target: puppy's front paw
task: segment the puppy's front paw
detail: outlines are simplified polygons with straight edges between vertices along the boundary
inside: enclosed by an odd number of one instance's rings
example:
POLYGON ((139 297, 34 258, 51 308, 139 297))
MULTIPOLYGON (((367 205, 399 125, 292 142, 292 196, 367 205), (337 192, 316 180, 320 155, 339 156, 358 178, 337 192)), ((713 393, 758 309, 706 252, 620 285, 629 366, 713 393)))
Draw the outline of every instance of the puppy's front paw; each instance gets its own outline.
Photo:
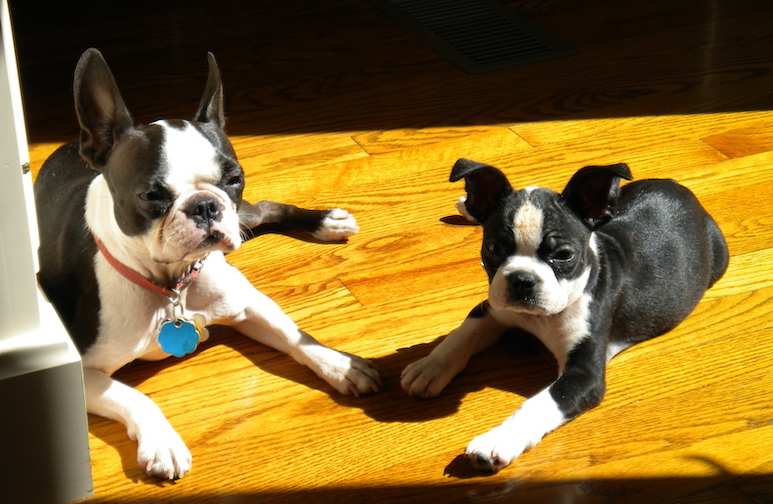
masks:
POLYGON ((495 473, 504 468, 528 448, 523 440, 518 440, 518 435, 511 430, 502 426, 500 426, 486 433, 475 438, 470 442, 465 451, 465 455, 473 466, 478 470, 495 473))
POLYGON ((417 398, 430 398, 438 396, 456 374, 456 370, 452 368, 451 363, 437 358, 432 354, 408 365, 403 371, 401 375, 401 387, 410 395, 417 398))
POLYGON ((141 468, 147 473, 163 479, 172 480, 181 479, 192 467, 192 455, 180 437, 170 425, 150 433, 146 431, 138 441, 138 462, 141 468))
POLYGON ((346 210, 336 208, 328 211, 321 221, 318 230, 312 235, 321 240, 328 241, 342 241, 352 236, 358 232, 359 228, 354 217, 346 210))
POLYGON ((326 347, 318 348, 313 358, 313 362, 308 365, 339 392, 345 395, 353 395, 357 397, 361 395, 378 392, 382 383, 377 370, 371 361, 349 354, 337 351, 326 347))

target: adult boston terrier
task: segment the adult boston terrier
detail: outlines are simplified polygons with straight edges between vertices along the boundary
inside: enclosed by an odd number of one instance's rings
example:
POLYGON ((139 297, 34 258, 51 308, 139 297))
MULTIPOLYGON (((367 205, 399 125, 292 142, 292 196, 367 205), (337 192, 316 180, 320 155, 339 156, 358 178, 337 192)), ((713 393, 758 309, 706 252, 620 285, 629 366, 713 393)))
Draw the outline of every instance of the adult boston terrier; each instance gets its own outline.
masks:
POLYGON ((456 205, 466 217, 483 225, 482 259, 489 281, 488 299, 474 309, 460 327, 449 334, 428 356, 407 366, 402 375, 402 387, 414 397, 436 397, 474 354, 494 344, 508 328, 519 328, 535 335, 555 355, 559 372, 556 381, 527 401, 499 426, 470 441, 465 454, 478 469, 496 472, 540 441, 544 435, 601 403, 605 390, 605 368, 611 358, 628 347, 667 332, 688 316, 706 291, 724 274, 728 264, 728 249, 720 229, 688 189, 671 180, 643 180, 620 187, 620 180, 632 178, 627 164, 585 167, 575 174, 561 194, 537 186, 515 191, 504 174, 497 168, 461 158, 452 169, 451 182, 465 178, 466 193, 456 205))
POLYGON ((192 120, 165 120, 135 126, 101 52, 91 48, 82 55, 75 70, 74 87, 76 111, 81 128, 80 141, 60 147, 44 164, 34 184, 41 240, 39 283, 56 308, 82 355, 88 412, 125 423, 129 437, 138 442, 138 463, 149 473, 165 479, 180 479, 191 467, 191 453, 159 409, 146 395, 111 378, 115 371, 135 359, 153 360, 190 353, 208 334, 205 326, 212 324, 230 325, 250 338, 284 352, 309 367, 341 393, 358 395, 378 390, 379 376, 369 361, 325 347, 303 331, 267 297, 256 290, 242 274, 226 262, 225 254, 237 249, 243 241, 276 227, 305 231, 322 240, 341 241, 359 231, 354 218, 343 209, 317 211, 266 201, 251 205, 242 200, 245 177, 224 129, 223 92, 219 70, 213 54, 209 54, 209 73, 204 93, 192 120))

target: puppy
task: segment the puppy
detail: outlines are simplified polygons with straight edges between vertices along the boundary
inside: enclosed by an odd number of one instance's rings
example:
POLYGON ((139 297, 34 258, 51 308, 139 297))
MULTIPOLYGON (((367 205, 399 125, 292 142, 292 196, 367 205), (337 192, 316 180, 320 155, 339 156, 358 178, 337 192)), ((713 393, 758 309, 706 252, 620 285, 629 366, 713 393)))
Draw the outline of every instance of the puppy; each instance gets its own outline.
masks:
POLYGON ((138 443, 138 464, 149 473, 165 479, 178 479, 191 469, 191 453, 158 408, 147 396, 110 378, 115 371, 135 359, 153 360, 190 353, 207 335, 206 324, 229 325, 254 340, 284 352, 311 369, 341 393, 359 395, 378 390, 379 376, 370 362, 327 348, 305 333, 267 297, 256 290, 244 276, 226 262, 224 255, 237 249, 244 240, 278 227, 307 231, 321 240, 341 241, 359 231, 354 218, 344 210, 313 211, 266 201, 251 205, 242 200, 244 174, 224 130, 223 92, 219 70, 213 55, 209 53, 209 73, 204 93, 192 120, 163 120, 135 127, 103 56, 92 48, 84 53, 76 68, 74 83, 76 111, 81 128, 80 141, 60 147, 43 165, 34 186, 40 228, 39 283, 56 308, 82 355, 88 412, 125 423, 129 437, 138 443))
POLYGON ((599 404, 605 392, 605 367, 611 358, 628 347, 671 330, 691 313, 705 292, 724 274, 728 264, 728 249, 721 231, 690 191, 672 180, 643 180, 620 187, 620 180, 633 178, 626 164, 584 167, 572 177, 562 194, 537 186, 515 191, 501 170, 463 158, 454 165, 450 181, 465 180, 466 194, 457 205, 462 213, 483 226, 482 260, 489 282, 488 299, 474 309, 460 327, 449 334, 428 356, 408 366, 402 374, 401 386, 414 397, 436 397, 473 355, 495 343, 508 328, 519 328, 535 335, 555 356, 560 374, 554 383, 528 400, 498 427, 470 441, 465 454, 478 469, 496 472, 540 441, 544 435, 599 404))

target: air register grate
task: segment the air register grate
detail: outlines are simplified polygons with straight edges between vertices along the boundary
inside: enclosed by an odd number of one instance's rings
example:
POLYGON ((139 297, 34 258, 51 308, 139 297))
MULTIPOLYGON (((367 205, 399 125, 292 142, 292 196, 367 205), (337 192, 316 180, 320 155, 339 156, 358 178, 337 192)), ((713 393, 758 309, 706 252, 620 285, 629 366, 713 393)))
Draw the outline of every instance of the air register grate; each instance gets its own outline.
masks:
POLYGON ((392 17, 415 35, 466 72, 473 74, 480 74, 568 56, 574 53, 573 49, 514 13, 497 0, 369 0, 376 6, 392 17))

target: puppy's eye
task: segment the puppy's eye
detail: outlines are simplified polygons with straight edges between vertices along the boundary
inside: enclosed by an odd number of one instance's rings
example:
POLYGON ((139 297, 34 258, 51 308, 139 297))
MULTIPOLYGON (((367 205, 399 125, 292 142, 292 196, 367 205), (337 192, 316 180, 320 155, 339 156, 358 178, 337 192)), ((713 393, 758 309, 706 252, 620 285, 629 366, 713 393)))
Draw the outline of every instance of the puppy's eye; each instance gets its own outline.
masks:
POLYGON ((486 242, 484 246, 487 252, 493 256, 497 257, 502 256, 505 252, 505 247, 499 242, 494 240, 486 242))
POLYGON ((574 257, 574 251, 567 247, 562 247, 557 250, 551 255, 550 260, 551 263, 563 263, 571 261, 574 257))
POLYGON ((226 185, 229 186, 239 186, 243 184, 244 180, 243 176, 239 175, 240 176, 234 176, 227 180, 226 185))

